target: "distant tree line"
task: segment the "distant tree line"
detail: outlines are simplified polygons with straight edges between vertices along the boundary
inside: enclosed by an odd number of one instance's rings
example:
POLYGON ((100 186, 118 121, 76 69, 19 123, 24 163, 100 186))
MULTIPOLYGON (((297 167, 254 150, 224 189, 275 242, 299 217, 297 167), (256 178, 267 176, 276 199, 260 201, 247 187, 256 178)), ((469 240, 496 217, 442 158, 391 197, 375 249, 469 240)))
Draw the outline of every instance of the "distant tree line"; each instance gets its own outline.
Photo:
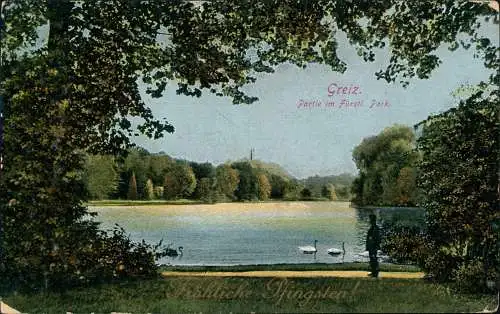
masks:
POLYGON ((187 199, 199 200, 208 203, 224 201, 251 201, 275 199, 280 200, 333 200, 342 199, 347 200, 349 196, 348 184, 355 178, 350 175, 323 177, 316 176, 303 180, 298 180, 289 174, 280 165, 254 160, 244 160, 226 163, 216 166, 208 162, 201 163, 173 158, 164 153, 150 153, 142 148, 134 148, 129 150, 127 156, 121 160, 112 156, 104 155, 87 155, 86 162, 84 180, 90 195, 90 199, 113 199, 146 200, 162 199, 166 200, 187 199))
POLYGON ((300 181, 309 190, 312 197, 317 198, 321 197, 326 198, 333 200, 351 200, 351 186, 356 176, 348 173, 344 173, 339 175, 323 176, 316 175, 300 181))

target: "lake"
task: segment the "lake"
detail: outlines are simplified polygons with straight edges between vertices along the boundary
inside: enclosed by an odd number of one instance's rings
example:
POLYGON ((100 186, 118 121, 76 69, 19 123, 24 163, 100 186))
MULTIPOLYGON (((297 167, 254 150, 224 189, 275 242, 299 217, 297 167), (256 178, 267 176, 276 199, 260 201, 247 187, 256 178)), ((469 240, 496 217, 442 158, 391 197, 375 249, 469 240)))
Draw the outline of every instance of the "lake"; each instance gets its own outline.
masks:
MULTIPOLYGON (((364 251, 366 233, 369 227, 368 216, 372 210, 352 208, 348 202, 268 202, 264 203, 227 203, 208 205, 167 205, 90 207, 90 211, 98 212, 96 220, 102 222, 103 228, 112 228, 116 222, 125 229, 132 239, 145 241, 154 244, 163 239, 164 244, 172 243, 172 248, 183 247, 183 254, 177 257, 165 257, 160 263, 176 265, 240 265, 294 263, 336 263, 368 260, 356 254, 364 251), (314 245, 314 240, 318 240, 316 254, 304 254, 297 248, 301 246, 314 245), (342 248, 342 242, 345 242, 345 255, 332 256, 327 253, 328 248, 342 248)), ((374 209, 381 217, 394 216, 407 217, 416 215, 421 217, 422 210, 416 209, 385 208, 374 209)))

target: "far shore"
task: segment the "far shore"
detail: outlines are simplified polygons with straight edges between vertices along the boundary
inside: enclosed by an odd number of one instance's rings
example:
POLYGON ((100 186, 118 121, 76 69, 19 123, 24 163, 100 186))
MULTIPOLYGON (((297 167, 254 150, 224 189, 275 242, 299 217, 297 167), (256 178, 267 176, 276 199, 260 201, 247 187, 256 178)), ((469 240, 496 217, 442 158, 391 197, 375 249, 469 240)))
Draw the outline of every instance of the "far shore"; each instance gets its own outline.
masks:
POLYGON ((131 204, 109 203, 102 205, 99 203, 92 203, 88 204, 91 211, 96 211, 129 210, 137 212, 146 212, 150 214, 172 213, 170 214, 192 212, 199 214, 210 214, 216 212, 226 212, 242 214, 246 212, 265 212, 269 214, 276 212, 283 213, 288 212, 292 213, 295 212, 314 211, 318 210, 323 211, 330 208, 336 211, 351 211, 350 202, 344 201, 330 201, 332 202, 319 201, 315 202, 311 201, 271 201, 267 202, 236 202, 208 204, 193 203, 173 204, 158 203, 150 202, 146 204, 142 204, 130 203, 131 204))
POLYGON ((198 200, 185 199, 173 200, 103 200, 93 200, 86 203, 87 206, 146 206, 169 205, 206 205, 231 204, 250 204, 283 203, 293 203, 297 202, 300 203, 304 202, 308 203, 313 202, 340 202, 342 203, 351 201, 347 200, 330 200, 322 198, 315 198, 311 199, 286 200, 278 199, 272 199, 264 201, 237 201, 219 202, 209 203, 198 200))
POLYGON ((366 205, 362 206, 354 204, 347 200, 339 200, 331 201, 322 199, 316 200, 279 200, 257 201, 208 203, 194 200, 181 199, 169 201, 161 200, 113 200, 91 201, 86 204, 91 209, 98 209, 98 211, 106 210, 123 209, 141 210, 141 207, 149 212, 159 211, 166 212, 181 212, 192 211, 196 212, 233 211, 268 211, 266 212, 277 210, 281 212, 285 211, 312 210, 319 209, 323 210, 330 206, 337 211, 342 210, 348 210, 352 208, 363 210, 386 209, 413 209, 418 210, 423 208, 415 207, 381 206, 366 205))

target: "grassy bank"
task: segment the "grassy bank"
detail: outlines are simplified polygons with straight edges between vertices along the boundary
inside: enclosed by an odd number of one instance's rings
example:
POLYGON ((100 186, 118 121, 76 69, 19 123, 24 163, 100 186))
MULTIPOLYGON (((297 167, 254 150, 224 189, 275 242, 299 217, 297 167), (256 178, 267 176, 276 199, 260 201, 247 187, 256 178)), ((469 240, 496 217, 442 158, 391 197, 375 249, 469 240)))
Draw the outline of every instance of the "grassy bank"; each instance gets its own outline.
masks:
MULTIPOLYGON (((201 271, 210 272, 231 272, 254 271, 280 271, 284 270, 295 271, 309 271, 332 270, 342 270, 347 271, 354 270, 369 271, 369 264, 361 262, 351 262, 353 263, 331 264, 322 263, 306 264, 283 264, 261 265, 247 265, 225 266, 176 266, 164 265, 160 267, 160 271, 170 271, 203 272, 201 271)), ((399 265, 380 263, 380 270, 387 272, 418 272, 422 270, 418 267, 413 265, 399 265)))
POLYGON ((444 287, 411 279, 329 278, 274 279, 270 278, 230 278, 173 277, 166 279, 162 279, 115 284, 69 290, 62 293, 44 293, 32 295, 12 295, 4 296, 3 301, 22 312, 39 313, 92 312, 107 313, 115 311, 131 313, 172 313, 201 312, 205 313, 254 312, 283 312, 292 313, 333 312, 351 313, 362 312, 413 312, 417 313, 430 312, 470 312, 479 311, 492 303, 493 296, 483 295, 455 295, 444 287))

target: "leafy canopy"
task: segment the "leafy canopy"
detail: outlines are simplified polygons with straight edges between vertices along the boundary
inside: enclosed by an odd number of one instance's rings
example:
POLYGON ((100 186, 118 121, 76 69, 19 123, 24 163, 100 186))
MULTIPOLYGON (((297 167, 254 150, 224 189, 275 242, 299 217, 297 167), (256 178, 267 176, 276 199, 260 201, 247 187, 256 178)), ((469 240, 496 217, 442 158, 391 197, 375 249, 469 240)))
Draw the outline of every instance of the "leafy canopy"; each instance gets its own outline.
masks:
MULTIPOLYGON (((333 71, 344 72, 348 66, 337 54, 339 43, 336 34, 345 33, 351 45, 357 48, 360 56, 367 61, 373 61, 379 48, 388 47, 391 55, 389 66, 376 73, 376 77, 406 85, 412 77, 428 78, 441 62, 435 52, 442 43, 451 48, 477 46, 487 66, 494 67, 495 48, 490 41, 479 34, 480 17, 495 17, 494 12, 487 6, 478 3, 451 0, 410 2, 405 1, 325 0, 318 1, 302 0, 230 1, 96 0, 92 1, 56 0, 39 1, 19 0, 8 1, 5 10, 6 32, 1 44, 4 52, 7 79, 22 77, 26 69, 18 69, 24 63, 42 59, 50 64, 49 71, 59 70, 65 80, 64 90, 59 96, 71 104, 72 116, 82 138, 77 145, 97 151, 110 151, 130 144, 129 136, 135 133, 129 117, 139 117, 144 121, 137 130, 151 137, 158 138, 165 132, 173 132, 173 126, 166 121, 156 120, 140 96, 139 81, 146 83, 148 93, 155 97, 160 97, 168 84, 175 83, 179 94, 199 96, 205 91, 232 98, 235 104, 254 102, 256 98, 243 92, 241 87, 255 81, 259 73, 272 73, 277 65, 287 62, 303 67, 313 62, 328 65, 333 71), (37 27, 49 24, 47 44, 31 50, 31 54, 22 53, 37 40, 37 27)), ((19 82, 18 91, 26 87, 19 82)), ((27 68, 37 68, 31 63, 27 68)))

